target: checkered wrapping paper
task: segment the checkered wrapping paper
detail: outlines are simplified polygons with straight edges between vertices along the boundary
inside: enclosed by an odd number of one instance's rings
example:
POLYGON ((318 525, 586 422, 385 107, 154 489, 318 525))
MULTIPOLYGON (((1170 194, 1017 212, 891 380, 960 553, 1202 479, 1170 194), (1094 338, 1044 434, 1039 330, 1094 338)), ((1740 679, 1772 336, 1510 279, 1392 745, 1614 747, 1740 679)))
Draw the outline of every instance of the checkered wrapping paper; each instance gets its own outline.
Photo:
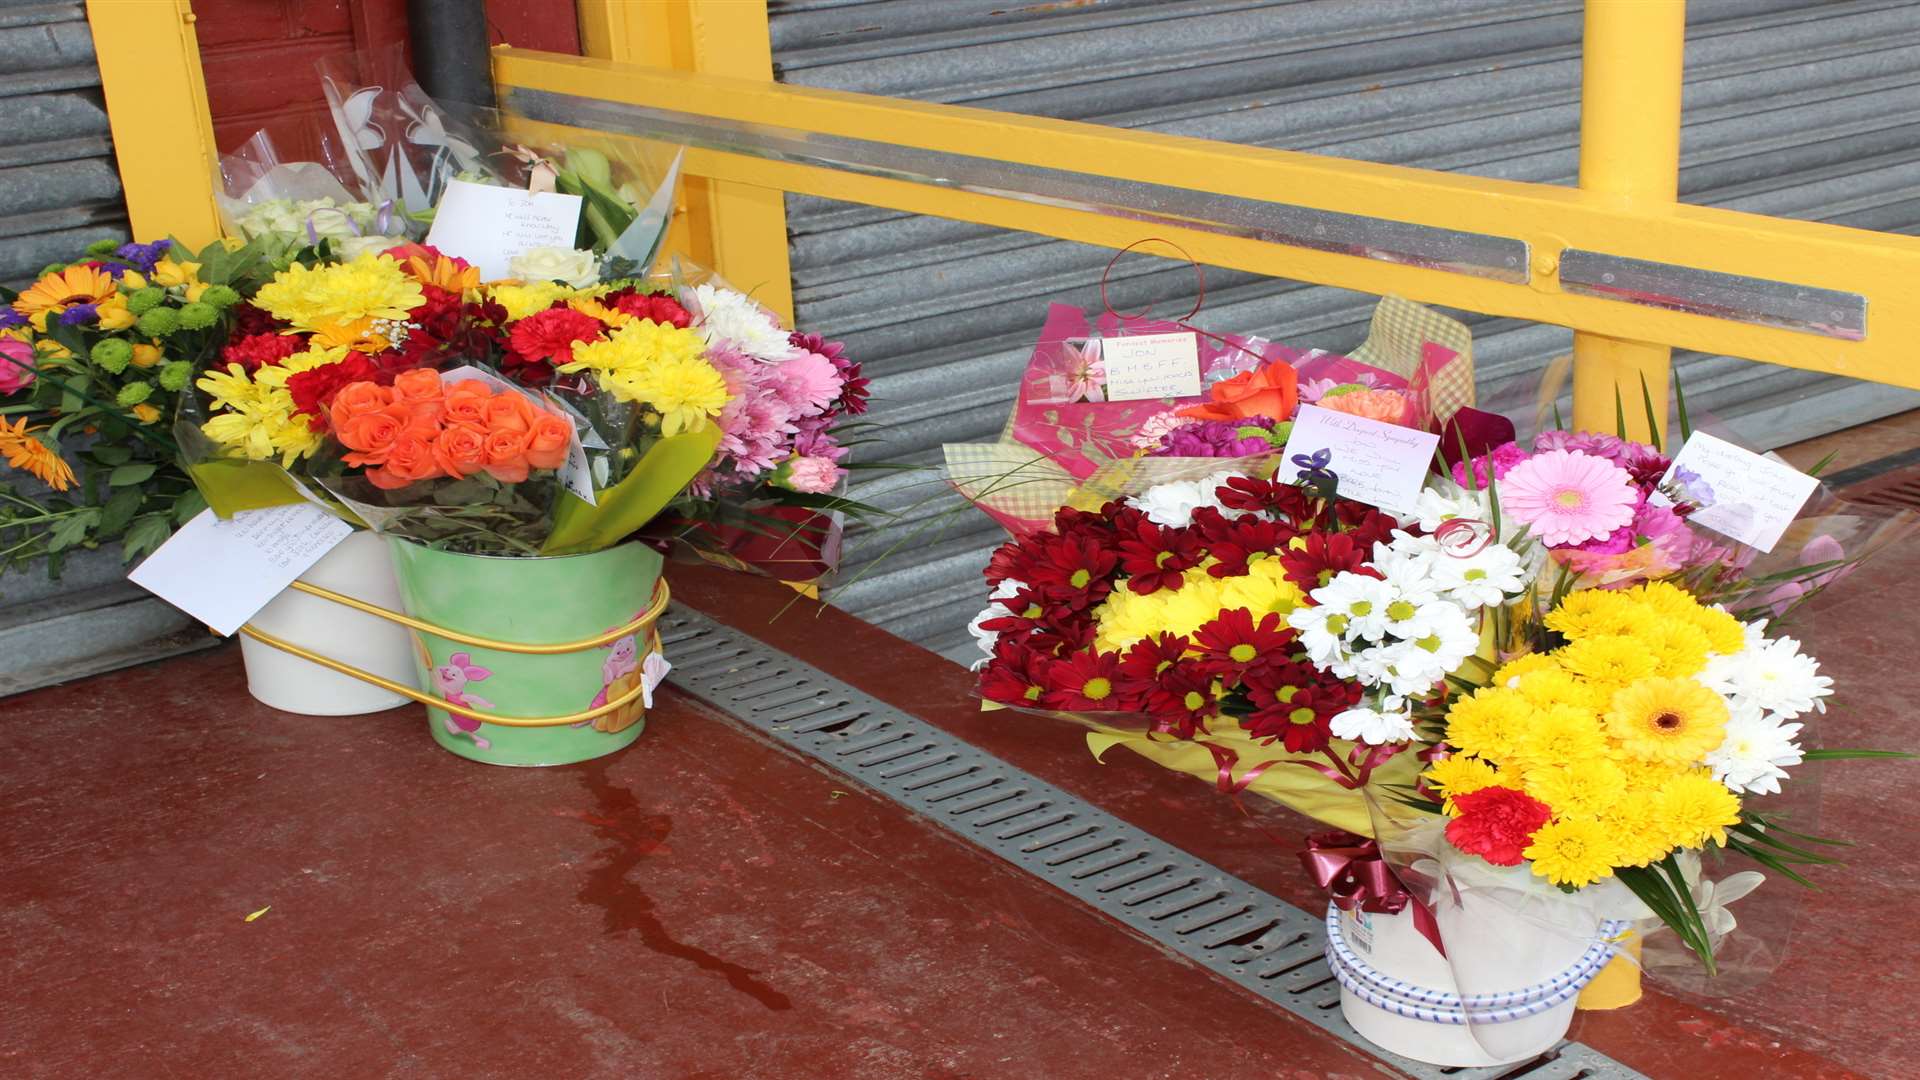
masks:
POLYGON ((1354 359, 1395 373, 1418 385, 1418 375, 1427 343, 1437 344, 1454 353, 1455 357, 1429 376, 1427 384, 1429 410, 1442 424, 1460 409, 1475 403, 1475 388, 1471 334, 1463 324, 1424 306, 1393 295, 1380 300, 1373 315, 1367 339, 1349 355, 1354 359))

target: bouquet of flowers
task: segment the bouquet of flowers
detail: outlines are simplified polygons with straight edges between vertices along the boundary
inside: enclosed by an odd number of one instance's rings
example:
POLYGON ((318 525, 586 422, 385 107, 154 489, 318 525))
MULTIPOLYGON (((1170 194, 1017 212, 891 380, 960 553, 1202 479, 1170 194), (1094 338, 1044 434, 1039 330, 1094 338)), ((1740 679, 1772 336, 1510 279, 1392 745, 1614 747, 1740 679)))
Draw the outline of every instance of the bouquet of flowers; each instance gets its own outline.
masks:
POLYGON ((74 263, 50 268, 24 292, 0 294, 0 449, 9 467, 35 479, 38 487, 0 485, 0 569, 46 556, 49 572, 57 576, 63 552, 118 539, 127 562, 153 550, 203 505, 191 482, 181 473, 166 421, 202 364, 222 347, 242 297, 267 269, 263 252, 249 245, 213 244, 199 253, 179 252, 171 240, 143 244, 99 241, 74 263))

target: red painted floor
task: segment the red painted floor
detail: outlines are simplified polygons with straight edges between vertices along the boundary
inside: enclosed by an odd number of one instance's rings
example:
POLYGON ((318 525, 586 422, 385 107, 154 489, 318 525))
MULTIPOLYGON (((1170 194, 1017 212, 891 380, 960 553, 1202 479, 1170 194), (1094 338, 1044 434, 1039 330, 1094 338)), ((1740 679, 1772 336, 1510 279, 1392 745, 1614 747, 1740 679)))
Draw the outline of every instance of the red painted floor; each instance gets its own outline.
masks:
MULTIPOLYGON (((368 718, 298 719, 263 708, 245 695, 236 651, 222 650, 14 698, 0 704, 0 943, 0 1074, 8 1077, 605 1076, 684 1078, 1375 1077, 1379 1067, 1303 1023, 1164 953, 1090 910, 671 694, 635 747, 599 764, 548 770, 504 770, 465 763, 434 747, 411 709, 368 718)), ((1819 894, 1774 881, 1734 909, 1748 926, 1793 926, 1752 940, 1785 948, 1770 977, 1717 987, 1658 989, 1627 1011, 1582 1015, 1571 1034, 1655 1078, 1919 1077, 1920 937, 1909 899, 1920 889, 1920 812, 1910 790, 1920 762, 1819 765, 1817 831, 1856 839, 1851 868, 1822 874, 1819 894)), ((1097 766, 1071 727, 972 708, 966 672, 832 610, 817 611, 774 584, 695 567, 675 572, 675 594, 1303 906, 1316 906, 1288 848, 1303 823, 1263 802, 1251 822, 1200 783, 1117 751, 1097 766)), ((1909 703, 1920 689, 1920 544, 1845 582, 1798 630, 1841 687, 1820 739, 1832 745, 1914 746, 1909 703)))

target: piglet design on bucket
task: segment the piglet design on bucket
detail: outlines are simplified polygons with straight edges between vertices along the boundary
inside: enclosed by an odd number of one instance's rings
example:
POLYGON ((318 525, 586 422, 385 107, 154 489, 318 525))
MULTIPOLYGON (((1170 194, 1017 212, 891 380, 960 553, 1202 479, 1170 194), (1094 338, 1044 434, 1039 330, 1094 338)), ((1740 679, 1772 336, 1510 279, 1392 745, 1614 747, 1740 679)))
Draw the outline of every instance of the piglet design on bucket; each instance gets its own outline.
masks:
MULTIPOLYGON (((630 693, 641 684, 644 675, 639 657, 638 635, 626 635, 602 647, 610 651, 602 666, 603 685, 589 705, 589 709, 597 709, 630 693)), ((595 730, 612 733, 624 730, 640 720, 644 716, 645 704, 637 699, 618 709, 595 718, 591 722, 595 730)))
MULTIPOLYGON (((466 690, 469 683, 485 680, 492 675, 492 670, 474 665, 468 652, 453 653, 446 664, 435 667, 433 673, 437 690, 444 699, 453 704, 475 709, 495 709, 493 702, 466 690)), ((467 733, 479 748, 487 750, 492 744, 478 734, 482 722, 449 711, 444 722, 448 734, 467 733)))

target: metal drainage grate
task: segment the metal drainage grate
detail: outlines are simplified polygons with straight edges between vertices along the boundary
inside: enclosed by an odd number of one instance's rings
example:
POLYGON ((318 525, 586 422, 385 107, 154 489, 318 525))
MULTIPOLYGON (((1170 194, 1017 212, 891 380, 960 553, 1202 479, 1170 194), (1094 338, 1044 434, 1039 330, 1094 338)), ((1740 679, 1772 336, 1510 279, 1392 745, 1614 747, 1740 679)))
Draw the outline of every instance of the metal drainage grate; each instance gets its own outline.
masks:
POLYGON ((695 612, 676 608, 660 620, 674 684, 772 739, 816 759, 1048 882, 1152 939, 1420 1080, 1646 1080, 1644 1076, 1581 1044, 1564 1042, 1538 1059, 1512 1066, 1471 1069, 1435 1067, 1385 1053, 1364 1040, 1346 1023, 1339 1009, 1339 987, 1324 958, 1325 934, 1321 920, 812 667, 695 612))

